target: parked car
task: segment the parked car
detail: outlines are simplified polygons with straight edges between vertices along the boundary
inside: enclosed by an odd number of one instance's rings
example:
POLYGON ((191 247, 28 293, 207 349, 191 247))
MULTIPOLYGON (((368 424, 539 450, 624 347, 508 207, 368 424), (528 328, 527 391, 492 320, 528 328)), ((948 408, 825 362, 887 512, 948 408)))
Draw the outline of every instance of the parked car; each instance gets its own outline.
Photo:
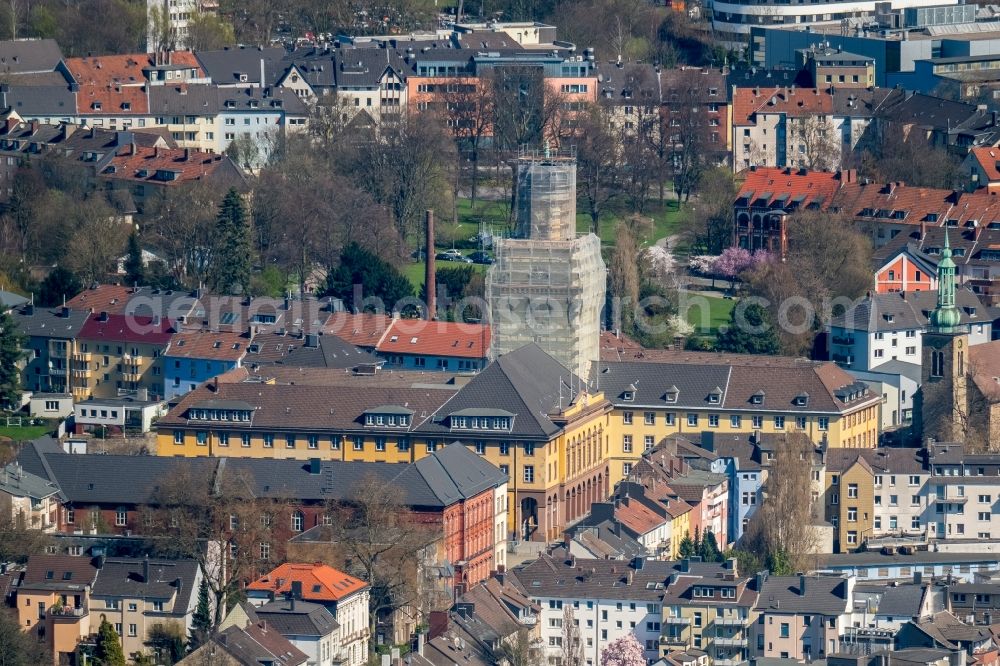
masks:
POLYGON ((470 254, 469 258, 473 263, 487 265, 493 264, 494 260, 492 256, 486 252, 481 251, 477 251, 470 254))
POLYGON ((462 255, 457 251, 450 251, 436 254, 435 258, 440 261, 456 262, 461 263, 474 263, 471 259, 462 255))

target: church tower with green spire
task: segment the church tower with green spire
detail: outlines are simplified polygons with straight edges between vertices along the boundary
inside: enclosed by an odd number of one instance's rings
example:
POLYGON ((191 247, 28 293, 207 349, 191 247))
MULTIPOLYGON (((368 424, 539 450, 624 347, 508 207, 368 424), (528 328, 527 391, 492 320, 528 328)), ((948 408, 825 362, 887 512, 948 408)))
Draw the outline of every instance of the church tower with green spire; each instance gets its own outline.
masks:
POLYGON ((937 304, 935 310, 931 312, 929 324, 933 330, 943 333, 949 333, 956 332, 960 326, 961 316, 956 306, 955 283, 956 266, 952 258, 947 228, 945 228, 944 243, 938 267, 938 287, 937 304))
POLYGON ((953 260, 947 228, 945 229, 944 244, 938 266, 938 289, 935 309, 930 313, 927 330, 922 335, 922 384, 915 397, 914 414, 915 433, 923 441, 930 439, 940 442, 959 442, 963 439, 968 418, 968 396, 965 360, 969 336, 967 327, 961 323, 961 313, 956 304, 956 266, 953 260))

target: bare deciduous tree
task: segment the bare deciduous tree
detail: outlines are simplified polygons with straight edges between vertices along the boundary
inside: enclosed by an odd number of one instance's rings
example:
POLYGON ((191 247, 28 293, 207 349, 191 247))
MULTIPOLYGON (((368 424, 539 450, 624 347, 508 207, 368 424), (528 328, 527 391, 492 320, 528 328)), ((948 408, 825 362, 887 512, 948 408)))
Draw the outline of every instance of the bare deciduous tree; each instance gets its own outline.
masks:
POLYGON ((583 643, 580 630, 571 604, 564 605, 562 633, 561 658, 560 666, 580 666, 584 663, 583 654, 583 643))
POLYGON ((785 574, 795 571, 807 570, 808 557, 816 552, 820 544, 814 525, 818 517, 812 503, 810 473, 814 446, 806 435, 798 433, 784 435, 777 440, 774 456, 769 465, 763 503, 750 520, 744 539, 747 548, 770 566, 774 573, 785 574))

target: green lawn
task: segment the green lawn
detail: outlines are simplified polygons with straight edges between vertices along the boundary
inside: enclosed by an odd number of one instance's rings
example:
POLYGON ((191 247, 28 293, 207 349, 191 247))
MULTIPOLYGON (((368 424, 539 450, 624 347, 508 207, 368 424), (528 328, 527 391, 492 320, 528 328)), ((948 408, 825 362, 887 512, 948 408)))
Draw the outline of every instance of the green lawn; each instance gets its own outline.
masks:
POLYGON ((19 427, 15 426, 6 426, 0 425, 0 438, 9 438, 16 441, 21 441, 34 439, 42 436, 52 431, 52 426, 48 425, 28 426, 23 426, 19 427))
MULTIPOLYGON (((415 293, 418 293, 423 286, 425 273, 425 262, 421 261, 412 261, 407 263, 401 268, 401 272, 414 286, 415 293)), ((436 264, 438 269, 471 265, 476 272, 485 273, 489 266, 478 264, 464 264, 441 261, 437 261, 436 264)), ((463 254, 469 254, 470 251, 463 251, 463 254)))
POLYGON ((697 334, 715 334, 720 326, 729 322, 731 312, 735 306, 736 300, 710 296, 705 296, 695 292, 685 292, 682 307, 686 308, 685 315, 688 322, 695 327, 697 334))
MULTIPOLYGON (((648 226, 645 233, 638 239, 641 245, 649 245, 678 231, 684 220, 685 212, 677 201, 667 201, 662 205, 657 202, 650 202, 642 216, 652 219, 652 224, 648 226)), ((617 222, 623 218, 622 214, 607 212, 601 215, 599 226, 599 235, 604 245, 613 245, 616 232, 617 222)), ((591 217, 578 209, 577 220, 577 232, 585 233, 591 230, 591 217)))

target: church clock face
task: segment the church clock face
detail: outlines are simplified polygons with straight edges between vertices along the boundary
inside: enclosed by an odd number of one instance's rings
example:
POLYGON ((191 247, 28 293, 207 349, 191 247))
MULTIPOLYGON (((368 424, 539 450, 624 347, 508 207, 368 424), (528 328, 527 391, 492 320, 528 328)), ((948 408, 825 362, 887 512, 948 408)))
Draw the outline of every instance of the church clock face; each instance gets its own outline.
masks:
POLYGON ((960 339, 956 341, 956 345, 958 349, 962 348, 963 345, 963 341, 960 339))

